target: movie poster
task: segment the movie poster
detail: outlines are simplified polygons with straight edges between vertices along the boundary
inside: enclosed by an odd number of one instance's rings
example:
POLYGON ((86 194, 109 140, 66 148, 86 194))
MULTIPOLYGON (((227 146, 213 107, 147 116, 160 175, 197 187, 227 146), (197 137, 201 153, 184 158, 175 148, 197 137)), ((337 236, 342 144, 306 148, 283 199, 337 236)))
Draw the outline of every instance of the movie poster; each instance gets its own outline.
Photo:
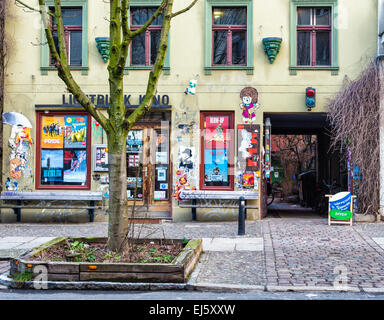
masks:
POLYGON ((68 183, 80 184, 82 185, 86 184, 87 167, 86 154, 86 150, 64 150, 64 169, 63 182, 68 183))
POLYGON ((41 184, 59 183, 63 183, 63 150, 41 150, 41 184))
POLYGON ((42 116, 41 133, 41 148, 59 149, 63 148, 64 134, 64 116, 42 116))
POLYGON ((227 149, 206 149, 204 157, 205 163, 204 162, 205 170, 205 182, 228 182, 228 166, 227 149))
POLYGON ((143 144, 143 130, 130 130, 127 137, 127 152, 139 152, 142 150, 143 144))
POLYGON ((86 148, 87 130, 87 116, 65 116, 65 131, 64 148, 86 148))
POLYGON ((229 133, 230 123, 230 116, 207 116, 205 122, 205 149, 224 149, 229 148, 230 132, 229 133))

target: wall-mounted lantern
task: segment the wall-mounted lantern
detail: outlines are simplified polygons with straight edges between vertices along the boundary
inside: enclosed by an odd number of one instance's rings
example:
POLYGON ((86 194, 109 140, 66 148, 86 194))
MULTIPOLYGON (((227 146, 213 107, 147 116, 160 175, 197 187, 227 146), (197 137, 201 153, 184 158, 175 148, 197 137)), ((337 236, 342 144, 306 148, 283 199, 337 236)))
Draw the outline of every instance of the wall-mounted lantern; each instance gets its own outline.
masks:
POLYGON ((269 38, 264 38, 263 41, 264 50, 267 55, 268 59, 271 64, 275 61, 277 55, 281 47, 282 38, 276 37, 267 37, 269 38))
POLYGON ((97 44, 97 48, 102 57, 102 58, 105 63, 109 60, 110 48, 110 42, 109 37, 96 37, 95 39, 97 44))

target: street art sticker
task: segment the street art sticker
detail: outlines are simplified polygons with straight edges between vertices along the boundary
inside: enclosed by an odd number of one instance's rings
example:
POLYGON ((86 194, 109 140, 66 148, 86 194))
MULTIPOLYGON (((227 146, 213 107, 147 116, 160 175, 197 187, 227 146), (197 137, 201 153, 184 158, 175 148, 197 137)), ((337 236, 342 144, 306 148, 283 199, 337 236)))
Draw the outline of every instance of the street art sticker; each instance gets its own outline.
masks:
POLYGON ((29 120, 23 115, 19 113, 13 112, 9 112, 7 113, 3 113, 3 123, 7 124, 12 126, 11 134, 8 143, 11 150, 9 160, 10 165, 9 170, 9 174, 13 179, 17 179, 21 178, 23 172, 27 166, 29 158, 30 147, 33 143, 31 136, 31 130, 32 126, 29 120))
POLYGON ((181 169, 186 170, 184 171, 188 172, 194 168, 194 164, 193 157, 194 159, 195 148, 193 147, 180 146, 179 148, 178 159, 178 168, 181 169))
POLYGON ((256 118, 255 111, 259 108, 258 99, 258 91, 254 88, 250 87, 246 87, 241 90, 240 95, 242 102, 240 103, 240 107, 242 111, 242 115, 243 117, 244 123, 248 123, 248 122, 252 123, 256 118))
POLYGON ((196 188, 191 186, 189 181, 190 177, 187 173, 182 172, 181 170, 177 170, 176 175, 176 183, 175 194, 172 195, 174 198, 175 196, 178 201, 182 201, 182 199, 180 197, 180 193, 185 190, 196 190, 196 188))
POLYGON ((64 142, 64 116, 42 116, 41 141, 41 148, 59 149, 63 148, 64 142))
POLYGON ((238 167, 242 172, 247 171, 260 171, 260 125, 247 125, 238 125, 237 129, 238 131, 238 167))

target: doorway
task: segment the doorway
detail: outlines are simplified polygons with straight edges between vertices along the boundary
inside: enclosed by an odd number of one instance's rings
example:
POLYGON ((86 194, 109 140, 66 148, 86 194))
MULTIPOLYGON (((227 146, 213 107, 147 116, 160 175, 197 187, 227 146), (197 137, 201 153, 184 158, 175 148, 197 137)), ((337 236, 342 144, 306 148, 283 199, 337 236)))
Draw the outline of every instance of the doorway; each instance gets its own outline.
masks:
POLYGON ((265 114, 264 141, 265 156, 264 161, 264 173, 263 178, 265 183, 263 208, 264 216, 275 217, 323 217, 325 212, 322 202, 324 197, 322 193, 326 194, 346 191, 348 187, 346 164, 346 159, 340 150, 331 149, 330 128, 326 113, 309 113, 283 114, 265 114))
POLYGON ((137 218, 170 218, 170 184, 169 129, 169 125, 165 126, 160 123, 146 123, 137 125, 129 132, 127 140, 127 191, 128 205, 132 208, 131 216, 137 218))

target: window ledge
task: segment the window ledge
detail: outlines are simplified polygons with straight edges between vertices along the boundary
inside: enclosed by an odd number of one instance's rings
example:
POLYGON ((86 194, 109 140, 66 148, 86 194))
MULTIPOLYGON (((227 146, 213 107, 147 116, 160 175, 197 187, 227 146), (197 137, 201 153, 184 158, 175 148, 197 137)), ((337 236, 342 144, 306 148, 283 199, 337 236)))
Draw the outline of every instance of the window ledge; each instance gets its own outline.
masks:
POLYGON ((334 67, 336 66, 291 66, 289 67, 290 73, 290 75, 297 75, 297 71, 300 70, 306 70, 315 71, 326 70, 331 71, 331 74, 334 75, 338 75, 339 71, 339 67, 338 66, 334 67))
POLYGON ((209 67, 204 67, 205 76, 206 75, 211 75, 211 71, 214 70, 246 70, 246 74, 249 75, 253 75, 254 67, 242 66, 211 66, 209 67))
MULTIPOLYGON (((125 67, 124 72, 125 75, 129 74, 129 70, 151 70, 153 66, 127 66, 129 67, 125 67)), ((163 70, 163 74, 166 75, 170 75, 170 67, 165 67, 164 65, 163 70)))
MULTIPOLYGON (((68 68, 72 71, 81 71, 81 74, 84 75, 88 75, 88 70, 90 69, 87 67, 75 66, 71 66, 68 68)), ((41 72, 41 75, 48 75, 48 71, 57 71, 57 68, 52 66, 48 66, 50 67, 42 67, 40 68, 41 72)))

